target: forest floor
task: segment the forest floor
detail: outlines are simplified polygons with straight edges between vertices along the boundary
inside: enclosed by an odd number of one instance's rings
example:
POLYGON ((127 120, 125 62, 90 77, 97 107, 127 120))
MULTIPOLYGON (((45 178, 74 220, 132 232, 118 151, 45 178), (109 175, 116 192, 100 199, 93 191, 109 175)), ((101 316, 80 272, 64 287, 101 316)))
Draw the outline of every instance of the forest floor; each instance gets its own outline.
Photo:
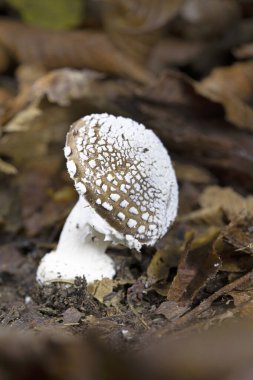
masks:
MULTIPOLYGON (((167 2, 157 1, 153 11, 156 17, 167 12, 162 31, 151 23, 149 39, 156 38, 155 48, 149 52, 151 57, 147 68, 144 57, 135 61, 132 54, 136 47, 132 40, 128 52, 119 50, 120 42, 112 38, 118 34, 117 21, 110 32, 92 19, 92 26, 100 31, 99 37, 92 31, 88 38, 85 24, 79 31, 50 32, 16 20, 7 5, 0 7, 3 17, 0 21, 0 323, 0 373, 3 379, 32 379, 38 373, 45 379, 81 378, 85 370, 87 379, 102 379, 104 374, 124 379, 210 379, 252 379, 253 261, 253 29, 253 7, 246 1, 212 1, 212 11, 194 0, 174 2, 175 9, 167 2), (178 180, 180 195, 178 216, 170 231, 152 248, 143 247, 140 252, 119 247, 110 247, 108 253, 116 263, 117 273, 113 280, 106 279, 87 285, 85 279, 78 278, 71 284, 55 282, 43 287, 36 282, 36 271, 41 258, 56 246, 66 218, 77 200, 77 194, 66 170, 63 148, 69 126, 79 118, 93 112, 106 112, 133 118, 156 133, 170 153, 178 180), (200 18, 192 22, 186 3, 194 3, 200 18), (98 49, 88 50, 91 40, 98 49), (84 45, 85 55, 80 47, 80 38, 84 45), (75 62, 71 58, 74 51, 76 55, 75 62)), ((146 40, 139 34, 135 41, 147 49, 146 40)), ((107 21, 110 13, 104 16, 107 21)))

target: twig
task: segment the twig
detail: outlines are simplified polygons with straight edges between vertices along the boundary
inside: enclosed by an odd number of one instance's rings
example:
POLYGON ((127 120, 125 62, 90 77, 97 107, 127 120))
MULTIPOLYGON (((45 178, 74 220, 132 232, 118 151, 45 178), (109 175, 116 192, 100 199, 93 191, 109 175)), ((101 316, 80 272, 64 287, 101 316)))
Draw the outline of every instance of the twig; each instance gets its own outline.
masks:
POLYGON ((199 315, 210 308, 212 304, 215 300, 223 295, 228 293, 240 286, 244 285, 248 282, 253 279, 253 270, 250 271, 243 276, 237 279, 231 283, 223 287, 204 300, 196 307, 192 310, 186 314, 184 315, 174 323, 174 327, 178 328, 183 326, 191 321, 199 315))
POLYGON ((230 292, 236 288, 240 286, 244 285, 248 282, 253 279, 253 270, 250 271, 243 276, 237 279, 229 284, 224 286, 216 292, 211 295, 211 296, 207 298, 192 310, 185 314, 175 322, 168 325, 163 329, 159 330, 159 338, 166 334, 173 331, 178 330, 183 327, 196 318, 202 313, 210 308, 213 302, 218 298, 230 292))

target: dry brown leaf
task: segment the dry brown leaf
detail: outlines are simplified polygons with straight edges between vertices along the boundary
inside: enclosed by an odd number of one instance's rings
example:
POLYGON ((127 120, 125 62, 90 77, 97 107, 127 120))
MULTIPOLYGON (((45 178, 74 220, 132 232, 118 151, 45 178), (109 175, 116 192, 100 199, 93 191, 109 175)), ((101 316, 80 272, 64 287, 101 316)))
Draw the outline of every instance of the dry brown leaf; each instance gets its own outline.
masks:
POLYGON ((225 109, 227 120, 239 127, 253 131, 253 109, 249 104, 253 98, 253 62, 251 62, 237 63, 229 67, 221 68, 217 68, 212 71, 210 75, 199 83, 195 83, 196 90, 202 95, 215 102, 222 104, 225 109))
MULTIPOLYGON (((26 109, 19 111, 21 112, 16 113, 17 110, 18 109, 12 108, 12 112, 14 112, 15 114, 11 121, 4 125, 4 132, 10 132, 8 133, 19 132, 24 132, 28 131, 31 124, 33 122, 41 115, 41 110, 40 110, 32 105, 30 107, 29 105, 26 109)), ((8 111, 8 116, 10 115, 8 111)))
POLYGON ((165 74, 154 83, 138 92, 138 97, 135 103, 140 111, 145 124, 154 130, 164 143, 170 152, 177 154, 184 161, 206 167, 221 179, 223 184, 227 181, 240 183, 241 186, 249 190, 253 189, 253 159, 252 140, 249 135, 248 131, 243 131, 237 128, 231 128, 231 124, 224 121, 223 111, 220 105, 214 103, 197 94, 194 88, 194 83, 189 77, 170 71, 165 74))
MULTIPOLYGON (((35 82, 28 86, 26 81, 24 87, 16 97, 12 100, 0 119, 4 126, 7 122, 9 127, 5 127, 5 131, 9 132, 26 130, 31 125, 31 121, 42 113, 40 109, 41 103, 45 100, 65 107, 70 106, 73 101, 79 101, 83 102, 83 110, 80 116, 82 116, 86 111, 97 110, 100 108, 104 111, 106 107, 114 113, 120 112, 118 110, 116 99, 126 96, 133 93, 133 89, 137 84, 129 83, 125 86, 115 81, 110 81, 106 82, 103 75, 98 73, 87 70, 62 69, 58 69, 45 74, 44 76, 38 78, 35 82)), ((74 106, 72 112, 77 112, 74 106)), ((60 112, 64 113, 66 111, 62 110, 60 112)), ((45 115, 40 116, 45 117, 45 115)))
POLYGON ((157 281, 164 280, 168 277, 169 269, 172 266, 171 257, 168 252, 168 251, 161 250, 157 250, 155 254, 154 254, 148 267, 147 272, 148 278, 157 281))
POLYGON ((106 11, 104 16, 105 28, 114 44, 122 51, 136 60, 144 63, 152 47, 159 37, 162 27, 178 13, 184 1, 185 0, 122 0, 116 0, 112 1, 106 1, 106 11))
POLYGON ((236 220, 223 229, 217 240, 215 241, 214 245, 214 249, 218 256, 221 258, 222 262, 221 270, 229 272, 240 272, 252 270, 253 264, 253 234, 249 226, 253 225, 252 215, 247 218, 236 220))
POLYGON ((132 59, 115 47, 106 34, 101 32, 89 31, 49 31, 26 26, 16 21, 6 21, 0 20, 0 46, 2 46, 7 50, 11 57, 16 59, 20 63, 39 63, 50 69, 64 67, 83 68, 87 68, 107 73, 131 78, 137 81, 146 83, 152 79, 152 75, 146 70, 132 59))
MULTIPOLYGON (((17 132, 27 130, 32 121, 41 115, 42 112, 39 108, 40 104, 44 98, 51 102, 56 103, 62 106, 67 106, 73 101, 85 97, 92 97, 91 86, 95 91, 94 87, 97 79, 101 78, 101 74, 84 70, 80 71, 72 69, 58 69, 45 74, 44 76, 40 77, 34 81, 32 79, 29 86, 28 79, 24 72, 22 73, 21 90, 17 96, 10 102, 8 107, 2 117, 2 122, 5 126, 4 130, 7 132, 17 132), (8 122, 10 118, 12 120, 8 122)), ((31 66, 24 65, 24 69, 31 68, 31 66)), ((21 74, 19 71, 19 78, 21 74)))
POLYGON ((38 103, 45 97, 47 98, 49 102, 56 103, 61 106, 66 106, 70 104, 73 100, 79 99, 90 96, 91 86, 94 85, 96 80, 103 79, 103 75, 98 73, 86 70, 80 71, 66 68, 66 69, 53 70, 39 79, 35 82, 30 90, 29 98, 38 103))
POLYGON ((114 284, 113 280, 106 278, 104 278, 100 281, 97 280, 92 283, 88 285, 88 290, 91 295, 99 301, 99 302, 104 303, 104 299, 108 294, 112 293, 114 284))
POLYGON ((6 162, 0 158, 0 172, 1 172, 8 175, 16 175, 18 172, 18 170, 11 164, 7 162, 6 162))
POLYGON ((200 225, 217 226, 222 227, 224 224, 224 214, 221 208, 219 207, 213 206, 215 207, 207 207, 203 209, 190 212, 178 217, 177 221, 182 222, 190 222, 194 224, 200 225))
POLYGON ((253 225, 253 221, 252 216, 253 214, 247 218, 240 220, 240 219, 234 223, 232 223, 224 229, 221 235, 223 240, 223 241, 227 243, 234 248, 236 252, 241 252, 249 254, 253 256, 253 232, 251 229, 253 225))
POLYGON ((214 183, 215 179, 213 175, 207 170, 199 166, 191 164, 179 162, 180 161, 174 161, 174 166, 178 180, 181 181, 186 181, 201 184, 207 184, 214 183))
POLYGON ((179 262, 177 274, 173 280, 167 296, 168 300, 177 302, 179 306, 189 306, 199 292, 207 283, 212 278, 213 278, 218 271, 220 266, 220 260, 217 254, 212 250, 212 245, 219 232, 219 229, 211 227, 202 235, 188 243, 186 249, 179 262))
POLYGON ((229 293, 230 296, 233 297, 233 300, 236 307, 239 307, 247 303, 253 299, 253 291, 252 289, 250 290, 234 290, 229 293))
POLYGON ((177 267, 180 256, 182 253, 182 247, 183 243, 181 224, 176 223, 173 227, 163 238, 159 240, 156 244, 157 251, 152 258, 148 267, 147 272, 149 279, 158 281, 161 279, 166 280, 168 276, 169 269, 174 267, 175 268, 177 267))
POLYGON ((202 208, 207 208, 214 207, 223 209, 226 213, 230 220, 236 216, 241 213, 246 213, 253 214, 253 196, 244 197, 237 193, 231 188, 226 187, 224 188, 217 186, 208 186, 203 192, 200 197, 199 201, 202 208))
POLYGON ((64 212, 73 201, 73 198, 60 202, 56 202, 50 198, 48 191, 55 178, 59 175, 61 163, 62 161, 59 155, 54 156, 50 155, 49 157, 40 158, 40 160, 32 162, 25 167, 20 174, 19 178, 20 188, 20 199, 21 203, 23 224, 26 230, 27 236, 33 236, 39 233, 44 228, 55 225, 65 216, 64 212))
POLYGON ((161 304, 157 309, 155 313, 164 315, 169 321, 174 321, 181 317, 189 308, 188 306, 180 306, 177 302, 173 301, 166 301, 162 303, 161 304))
MULTIPOLYGON (((28 236, 36 235, 46 228, 54 226, 54 230, 60 227, 75 199, 76 193, 67 192, 68 197, 61 190, 65 187, 68 180, 64 175, 65 168, 63 155, 59 154, 64 146, 65 136, 67 130, 72 121, 82 116, 86 111, 85 101, 74 107, 62 107, 50 104, 46 101, 42 102, 47 96, 47 90, 55 101, 62 102, 63 98, 60 94, 59 87, 65 89, 65 96, 70 100, 72 95, 77 96, 75 81, 72 77, 76 78, 71 72, 61 76, 58 72, 45 80, 45 87, 40 86, 38 93, 31 98, 27 97, 28 106, 16 115, 5 127, 5 133, 0 140, 0 156, 9 157, 12 164, 19 170, 19 175, 11 185, 2 183, 3 191, 7 192, 11 202, 0 196, 5 206, 1 207, 1 216, 5 220, 4 229, 10 230, 17 226, 16 218, 18 218, 28 236), (9 203, 14 206, 6 208, 9 203), (54 89, 53 83, 55 83, 56 89, 54 89), (20 208, 22 220, 20 220, 20 208)), ((82 79, 87 82, 85 74, 82 79)), ((80 96, 84 95, 79 92, 80 96)))
POLYGON ((171 36, 166 38, 161 38, 156 44, 151 52, 148 64, 152 71, 156 73, 160 73, 164 69, 173 66, 178 66, 189 65, 193 61, 199 57, 205 46, 202 41, 185 40, 171 36))

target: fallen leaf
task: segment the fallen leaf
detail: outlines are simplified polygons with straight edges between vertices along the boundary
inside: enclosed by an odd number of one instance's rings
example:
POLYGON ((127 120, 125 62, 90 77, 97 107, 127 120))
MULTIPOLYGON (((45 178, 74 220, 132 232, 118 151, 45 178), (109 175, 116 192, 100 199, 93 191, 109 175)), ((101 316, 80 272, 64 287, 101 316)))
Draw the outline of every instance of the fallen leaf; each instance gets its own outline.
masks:
POLYGON ((50 156, 48 158, 40 159, 40 161, 32 163, 25 168, 20 175, 20 196, 22 215, 23 224, 26 230, 27 236, 34 236, 36 235, 45 228, 55 226, 58 222, 62 222, 67 212, 75 199, 75 195, 69 193, 70 197, 66 197, 58 201, 50 197, 49 190, 55 179, 59 174, 62 159, 58 156, 54 157, 50 156))
POLYGON ((216 186, 208 186, 203 192, 200 197, 199 201, 202 208, 207 208, 214 207, 223 209, 227 215, 230 220, 236 216, 244 212, 249 214, 253 212, 253 196, 244 197, 237 193, 231 188, 226 187, 224 188, 214 185, 216 186))
POLYGON ((6 162, 0 158, 0 172, 1 172, 7 175, 16 175, 18 172, 16 168, 11 164, 7 162, 6 162))
POLYGON ((31 65, 22 65, 23 70, 19 70, 18 74, 20 85, 20 91, 16 97, 11 101, 2 116, 2 124, 5 125, 4 132, 17 132, 27 130, 32 121, 36 120, 43 113, 40 109, 41 104, 46 98, 50 103, 55 103, 61 106, 69 106, 75 100, 82 98, 91 99, 94 97, 93 92, 97 84, 96 79, 102 79, 103 75, 93 72, 85 70, 80 71, 71 69, 61 69, 42 74, 41 69, 35 71, 34 75, 28 77, 27 70, 31 74, 37 66, 31 65))
POLYGON ((155 254, 154 254, 148 267, 147 272, 148 278, 158 281, 160 280, 164 280, 167 278, 169 273, 169 269, 172 263, 171 262, 171 258, 167 251, 161 250, 157 250, 155 254))
POLYGON ((104 299, 108 294, 112 293, 114 284, 113 280, 106 278, 104 278, 100 281, 97 280, 90 284, 88 284, 88 289, 89 293, 101 303, 104 303, 104 299))
POLYGON ((153 77, 151 73, 117 48, 105 33, 98 31, 85 31, 81 30, 67 31, 50 31, 27 26, 15 21, 6 20, 6 21, 1 20, 0 25, 0 46, 3 46, 10 55, 20 63, 39 63, 50 69, 63 67, 86 68, 115 75, 131 78, 139 82, 144 83, 149 82, 153 77), (18 40, 15 35, 19 36, 18 40))
POLYGON ((185 181, 202 184, 207 184, 214 183, 215 179, 213 175, 207 170, 206 169, 199 166, 186 163, 178 162, 180 161, 174 161, 174 166, 178 180, 181 181, 185 181))
POLYGON ((148 63, 148 67, 155 73, 160 73, 163 69, 167 69, 168 67, 181 66, 188 65, 200 56, 205 46, 203 42, 198 40, 184 40, 184 39, 172 36, 164 38, 160 38, 152 49, 148 63))
POLYGON ((141 114, 140 119, 158 135, 170 152, 186 162, 197 164, 209 169, 224 183, 238 183, 247 190, 253 190, 253 161, 252 140, 249 136, 248 131, 243 131, 224 121, 223 112, 219 104, 212 102, 197 94, 194 88, 194 83, 188 76, 169 71, 151 85, 141 89, 136 97, 135 105, 141 114))
POLYGON ((199 292, 207 283, 212 278, 213 278, 218 271, 221 263, 219 258, 215 251, 212 249, 212 245, 218 234, 219 229, 210 227, 203 235, 188 242, 185 251, 180 260, 177 273, 173 280, 167 296, 168 301, 173 301, 177 302, 179 306, 185 307, 190 305, 199 292))
POLYGON ((37 108, 32 105, 32 106, 29 107, 23 110, 22 110, 13 117, 11 121, 6 124, 4 128, 4 131, 9 133, 14 132, 23 132, 28 130, 29 128, 29 124, 32 122, 41 115, 41 111, 37 108))
POLYGON ((169 320, 170 321, 174 321, 181 317, 189 308, 188 306, 180 306, 177 302, 173 301, 165 301, 159 306, 155 312, 157 314, 161 314, 165 316, 165 318, 169 320))
POLYGON ((132 57, 137 61, 144 63, 148 56, 152 47, 154 46, 159 37, 164 26, 177 15, 183 3, 183 0, 170 0, 169 2, 166 0, 139 0, 135 1, 131 0, 125 0, 124 2, 120 0, 115 0, 112 2, 107 0, 105 4, 106 4, 104 17, 105 29, 113 42, 121 51, 126 53, 128 57, 132 57))
POLYGON ((178 217, 178 221, 181 222, 190 222, 196 225, 218 226, 221 227, 224 225, 224 214, 221 208, 219 207, 214 206, 212 207, 206 207, 202 209, 190 212, 178 217))
MULTIPOLYGON (((240 307, 247 303, 252 301, 253 299, 253 291, 251 290, 247 290, 234 290, 229 293, 229 294, 233 299, 234 303, 236 307, 240 307)), ((252 315, 253 317, 253 314, 252 315)))
POLYGON ((253 110, 250 104, 253 97, 253 78, 252 74, 253 68, 253 62, 249 62, 241 63, 237 63, 231 66, 223 68, 217 68, 212 71, 210 75, 199 83, 195 83, 196 90, 202 95, 215 102, 222 104, 225 109, 227 120, 239 127, 253 131, 253 110))
POLYGON ((80 71, 66 68, 52 71, 37 80, 33 85, 31 89, 29 94, 29 98, 37 103, 39 103, 44 97, 48 99, 49 102, 58 104, 61 106, 66 106, 70 104, 74 100, 82 98, 88 96, 91 90, 91 86, 95 84, 94 83, 96 79, 103 79, 103 75, 98 73, 86 70, 80 71))
POLYGON ((213 247, 217 255, 221 258, 222 262, 221 270, 229 272, 239 272, 248 271, 252 269, 253 265, 253 235, 250 231, 248 227, 253 224, 252 217, 248 216, 250 217, 236 219, 223 229, 219 236, 215 242, 213 247))

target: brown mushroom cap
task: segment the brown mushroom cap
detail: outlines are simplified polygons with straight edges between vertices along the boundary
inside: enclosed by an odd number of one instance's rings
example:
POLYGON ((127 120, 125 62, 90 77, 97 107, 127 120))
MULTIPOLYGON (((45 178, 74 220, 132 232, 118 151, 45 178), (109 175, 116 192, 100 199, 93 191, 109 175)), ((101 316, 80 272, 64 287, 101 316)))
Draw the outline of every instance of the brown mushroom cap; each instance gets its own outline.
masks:
POLYGON ((84 197, 100 216, 104 218, 113 228, 127 237, 129 235, 142 244, 153 245, 159 238, 165 234, 169 226, 174 220, 177 214, 178 198, 178 191, 176 177, 168 154, 161 142, 154 133, 131 119, 104 114, 92 114, 79 120, 72 125, 67 135, 65 150, 68 170, 80 195, 84 197))

